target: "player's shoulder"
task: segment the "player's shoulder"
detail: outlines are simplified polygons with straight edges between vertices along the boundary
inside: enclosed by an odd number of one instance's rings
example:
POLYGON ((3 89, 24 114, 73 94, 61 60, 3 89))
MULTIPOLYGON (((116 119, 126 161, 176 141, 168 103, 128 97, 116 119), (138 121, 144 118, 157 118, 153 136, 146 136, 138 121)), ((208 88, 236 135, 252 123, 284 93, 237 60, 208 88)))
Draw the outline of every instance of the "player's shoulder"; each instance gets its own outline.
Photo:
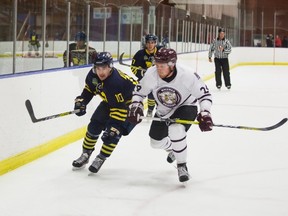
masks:
POLYGON ((176 63, 177 75, 178 79, 185 80, 185 82, 182 83, 188 83, 187 81, 192 81, 196 80, 201 79, 199 75, 192 69, 185 65, 180 63, 176 63))
POLYGON ((153 80, 158 78, 156 77, 160 76, 158 75, 156 66, 155 65, 150 67, 146 70, 146 71, 143 78, 149 82, 149 80, 153 80))
POLYGON ((145 55, 145 49, 141 49, 139 50, 135 53, 134 57, 136 57, 145 55))
POLYGON ((110 80, 114 82, 115 85, 119 85, 119 81, 120 83, 124 81, 128 78, 130 78, 129 75, 128 75, 120 70, 114 67, 113 66, 111 74, 111 78, 110 80))
POLYGON ((96 52, 96 49, 90 46, 89 45, 89 49, 90 53, 91 51, 96 52))
POLYGON ((95 77, 97 77, 96 73, 94 73, 94 69, 92 67, 87 74, 86 78, 87 76, 87 78, 91 78, 91 79, 95 77))
POLYGON ((69 49, 71 50, 75 50, 77 45, 76 43, 72 43, 70 44, 69 45, 69 49))
POLYGON ((177 72, 179 74, 185 76, 189 76, 187 75, 191 74, 192 69, 190 69, 192 68, 185 65, 180 62, 177 62, 175 66, 176 66, 177 72))
POLYGON ((157 44, 156 49, 159 50, 165 46, 159 45, 158 46, 157 44))

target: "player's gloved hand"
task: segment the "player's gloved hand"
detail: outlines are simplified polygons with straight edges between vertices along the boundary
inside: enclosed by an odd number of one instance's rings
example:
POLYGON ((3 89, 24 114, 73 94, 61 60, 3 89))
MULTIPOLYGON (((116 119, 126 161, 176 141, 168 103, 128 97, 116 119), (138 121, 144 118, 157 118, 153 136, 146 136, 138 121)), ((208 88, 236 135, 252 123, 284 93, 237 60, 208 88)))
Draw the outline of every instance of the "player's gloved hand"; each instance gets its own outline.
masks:
POLYGON ((111 126, 111 127, 105 129, 105 130, 102 136, 101 137, 101 138, 103 142, 103 143, 108 144, 112 144, 110 143, 117 144, 121 137, 121 132, 116 128, 111 126))
POLYGON ((204 132, 207 131, 211 131, 213 127, 213 122, 211 117, 210 112, 205 110, 205 111, 200 112, 197 117, 197 121, 199 122, 199 126, 200 130, 204 132))
POLYGON ((75 114, 78 116, 81 116, 86 114, 86 104, 84 102, 84 98, 80 96, 77 96, 75 100, 74 110, 78 109, 81 111, 75 114))
POLYGON ((127 120, 130 122, 135 123, 137 124, 141 122, 143 120, 140 117, 144 116, 143 109, 144 109, 143 107, 143 103, 141 102, 133 102, 129 107, 128 111, 127 120))

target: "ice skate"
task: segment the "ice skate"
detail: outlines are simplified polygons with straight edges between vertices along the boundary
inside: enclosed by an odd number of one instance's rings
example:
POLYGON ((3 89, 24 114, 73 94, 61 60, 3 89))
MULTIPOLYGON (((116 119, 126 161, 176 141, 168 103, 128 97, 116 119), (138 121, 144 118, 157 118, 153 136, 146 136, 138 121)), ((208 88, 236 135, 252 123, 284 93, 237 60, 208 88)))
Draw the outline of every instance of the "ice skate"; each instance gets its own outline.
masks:
POLYGON ((93 173, 97 173, 98 172, 105 161, 106 159, 101 157, 98 155, 94 160, 90 166, 89 169, 89 171, 93 173))
POLYGON ((79 158, 73 161, 72 166, 73 166, 73 170, 75 170, 80 169, 85 167, 85 166, 89 161, 89 159, 93 151, 94 150, 91 150, 83 149, 83 152, 79 158))
POLYGON ((188 170, 186 164, 187 163, 183 163, 181 164, 177 164, 178 175, 180 183, 181 182, 185 182, 189 180, 189 175, 188 170))
POLYGON ((169 151, 167 158, 167 162, 169 163, 173 163, 175 160, 176 159, 174 154, 173 151, 169 151))

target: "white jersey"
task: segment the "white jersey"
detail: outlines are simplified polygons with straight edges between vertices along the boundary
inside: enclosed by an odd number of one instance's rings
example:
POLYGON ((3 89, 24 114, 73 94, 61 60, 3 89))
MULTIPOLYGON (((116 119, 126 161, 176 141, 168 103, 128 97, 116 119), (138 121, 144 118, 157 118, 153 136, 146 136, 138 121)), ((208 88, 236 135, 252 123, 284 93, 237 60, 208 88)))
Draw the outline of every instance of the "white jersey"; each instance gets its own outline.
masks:
POLYGON ((184 105, 197 106, 197 100, 200 107, 200 111, 206 110, 210 112, 210 110, 212 103, 212 97, 207 87, 198 74, 191 72, 191 69, 187 68, 182 65, 176 63, 176 68, 177 72, 176 76, 172 80, 168 82, 160 78, 157 71, 156 66, 150 67, 146 72, 143 78, 140 82, 135 88, 133 95, 132 101, 144 102, 142 101, 151 91, 153 95, 157 104, 156 113, 159 117, 164 118, 168 118, 174 113, 176 109, 184 105))

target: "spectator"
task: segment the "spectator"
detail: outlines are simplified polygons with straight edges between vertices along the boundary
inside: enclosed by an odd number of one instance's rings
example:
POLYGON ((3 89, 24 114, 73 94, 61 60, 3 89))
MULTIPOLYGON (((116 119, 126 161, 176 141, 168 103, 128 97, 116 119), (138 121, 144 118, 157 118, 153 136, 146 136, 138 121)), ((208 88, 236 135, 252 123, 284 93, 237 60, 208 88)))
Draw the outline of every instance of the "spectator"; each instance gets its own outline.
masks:
POLYGON ((288 40, 287 36, 284 36, 283 40, 282 41, 282 47, 283 47, 287 48, 288 46, 288 40))
POLYGON ((167 48, 169 43, 169 33, 170 32, 166 31, 163 36, 162 38, 162 42, 161 42, 163 47, 167 48))
POLYGON ((274 47, 273 43, 273 39, 274 39, 272 34, 267 34, 266 39, 266 46, 269 47, 274 47))
POLYGON ((277 35, 276 34, 275 43, 275 47, 282 47, 282 42, 279 36, 277 35))

